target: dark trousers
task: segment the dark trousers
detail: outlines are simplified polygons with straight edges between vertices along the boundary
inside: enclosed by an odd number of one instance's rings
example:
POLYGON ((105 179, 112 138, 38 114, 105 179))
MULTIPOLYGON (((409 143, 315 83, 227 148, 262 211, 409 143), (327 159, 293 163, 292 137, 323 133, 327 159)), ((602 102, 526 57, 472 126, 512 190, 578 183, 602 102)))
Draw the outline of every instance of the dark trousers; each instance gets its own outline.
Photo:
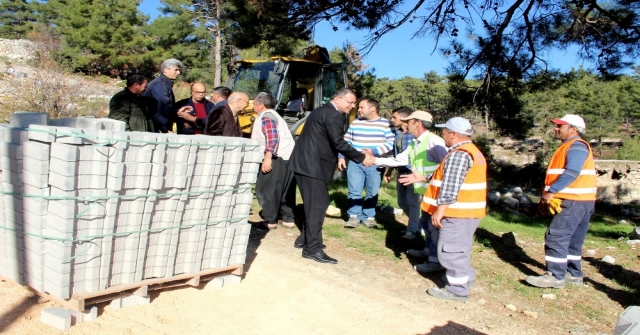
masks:
POLYGON ((587 233, 590 219, 594 211, 595 201, 583 201, 563 200, 561 205, 562 211, 554 216, 550 225, 545 234, 545 259, 548 271, 552 273, 555 278, 560 279, 564 279, 567 271, 574 277, 583 277, 581 266, 582 246, 587 233))
POLYGON ((268 223, 276 223, 280 214, 282 220, 286 222, 294 222, 293 208, 295 207, 295 184, 294 173, 286 168, 288 161, 275 157, 272 161, 272 171, 266 174, 259 170, 255 189, 257 200, 262 208, 260 215, 263 220, 268 223))
POLYGON ((322 232, 322 228, 326 212, 330 202, 328 186, 327 183, 319 179, 314 178, 296 173, 295 178, 301 194, 304 203, 305 219, 301 235, 296 241, 297 244, 304 244, 304 250, 311 253, 316 253, 322 251, 323 239, 322 232))

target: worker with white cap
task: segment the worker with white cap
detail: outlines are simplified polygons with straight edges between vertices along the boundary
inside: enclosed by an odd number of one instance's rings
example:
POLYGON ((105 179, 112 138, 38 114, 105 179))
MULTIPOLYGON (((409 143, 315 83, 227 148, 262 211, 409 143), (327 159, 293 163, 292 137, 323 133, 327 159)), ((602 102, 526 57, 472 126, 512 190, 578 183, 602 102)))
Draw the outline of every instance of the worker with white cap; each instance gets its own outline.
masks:
POLYGON ((567 283, 577 285, 583 285, 583 273, 581 267, 582 246, 587 232, 590 219, 594 211, 597 190, 596 183, 597 179, 592 149, 586 141, 581 138, 580 134, 585 132, 586 126, 582 117, 572 114, 568 114, 559 119, 550 120, 555 124, 555 137, 563 142, 556 151, 547 168, 543 193, 541 199, 541 205, 545 206, 561 200, 560 204, 545 235, 545 258, 547 271, 544 275, 527 277, 526 282, 533 286, 547 288, 562 288, 567 283))
POLYGON ((450 118, 445 124, 438 124, 434 127, 443 128, 443 138, 450 151, 440 164, 430 181, 421 206, 423 210, 431 215, 432 226, 439 229, 439 237, 437 245, 437 254, 441 265, 446 271, 447 285, 442 288, 435 287, 428 289, 427 294, 440 299, 464 301, 468 300, 470 282, 475 282, 475 272, 470 263, 473 235, 481 220, 486 215, 486 199, 487 163, 485 157, 471 140, 473 132, 470 122, 466 119, 461 117, 450 118))

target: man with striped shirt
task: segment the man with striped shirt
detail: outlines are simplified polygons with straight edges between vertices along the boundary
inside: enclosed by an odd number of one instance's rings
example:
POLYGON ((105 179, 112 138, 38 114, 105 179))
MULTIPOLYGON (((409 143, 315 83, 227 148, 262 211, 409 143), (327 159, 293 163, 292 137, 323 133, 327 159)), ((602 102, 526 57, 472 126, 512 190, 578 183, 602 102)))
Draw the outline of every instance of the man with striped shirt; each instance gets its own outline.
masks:
MULTIPOLYGON (((355 228, 361 223, 370 229, 377 225, 374 218, 384 168, 373 165, 368 167, 350 160, 347 166, 344 156, 339 156, 338 167, 341 171, 347 168, 348 198, 347 202, 348 208, 347 213, 349 218, 345 225, 346 228, 355 228), (362 195, 363 187, 365 191, 364 201, 362 195)), ((359 151, 370 149, 374 156, 380 156, 392 150, 395 136, 391 123, 386 119, 379 116, 379 105, 377 100, 370 98, 365 98, 359 103, 358 112, 358 117, 349 127, 344 137, 345 141, 359 151)))

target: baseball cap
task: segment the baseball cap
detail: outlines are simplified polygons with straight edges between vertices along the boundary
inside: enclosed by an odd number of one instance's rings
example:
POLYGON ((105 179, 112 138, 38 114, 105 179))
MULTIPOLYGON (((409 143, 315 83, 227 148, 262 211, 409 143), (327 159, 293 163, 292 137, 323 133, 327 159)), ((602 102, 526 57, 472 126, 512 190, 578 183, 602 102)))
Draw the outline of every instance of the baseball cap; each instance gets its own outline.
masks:
POLYGON ((581 129, 583 130, 587 129, 583 118, 577 115, 573 114, 566 114, 560 119, 552 119, 550 122, 561 125, 568 124, 581 129))
POLYGON ((473 132, 472 127, 470 123, 467 119, 460 117, 455 117, 450 119, 444 124, 438 124, 434 127, 446 128, 454 132, 469 136, 471 136, 473 132))
POLYGON ((429 113, 425 111, 420 110, 416 110, 407 117, 399 120, 403 121, 407 121, 413 119, 421 120, 424 121, 429 122, 433 122, 433 116, 429 113))

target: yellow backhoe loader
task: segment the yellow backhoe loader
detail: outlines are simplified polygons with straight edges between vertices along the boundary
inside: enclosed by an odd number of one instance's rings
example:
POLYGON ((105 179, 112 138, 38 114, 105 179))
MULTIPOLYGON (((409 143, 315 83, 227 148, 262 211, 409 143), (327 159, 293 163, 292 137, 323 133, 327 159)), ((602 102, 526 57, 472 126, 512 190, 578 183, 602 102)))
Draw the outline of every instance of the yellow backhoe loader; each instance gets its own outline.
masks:
MULTIPOLYGON (((234 91, 244 92, 252 99, 258 92, 270 92, 275 98, 277 102, 275 110, 285 119, 294 137, 298 136, 304 125, 304 118, 314 109, 328 102, 333 94, 339 89, 347 86, 346 67, 342 64, 335 64, 331 62, 326 48, 315 46, 308 48, 304 58, 298 58, 277 56, 266 60, 241 60, 235 63, 234 70, 226 85, 234 91)), ((249 106, 238 114, 240 125, 244 135, 249 137, 251 133, 256 114, 253 110, 253 103, 251 99, 249 106)))

